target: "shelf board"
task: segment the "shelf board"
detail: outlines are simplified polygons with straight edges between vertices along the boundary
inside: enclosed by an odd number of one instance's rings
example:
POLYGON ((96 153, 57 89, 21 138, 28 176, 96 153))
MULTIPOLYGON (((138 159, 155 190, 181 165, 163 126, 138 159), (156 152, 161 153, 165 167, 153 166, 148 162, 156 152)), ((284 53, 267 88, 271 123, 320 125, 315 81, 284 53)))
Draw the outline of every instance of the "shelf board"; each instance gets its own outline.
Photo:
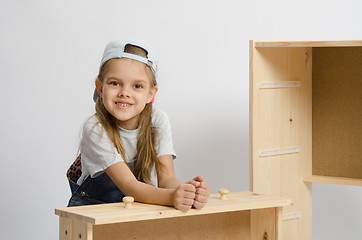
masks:
POLYGON ((362 186, 362 179, 351 178, 337 177, 326 176, 310 175, 312 176, 307 176, 303 177, 303 180, 306 182, 315 182, 333 184, 351 185, 353 186, 362 186))
POLYGON ((209 214, 257 209, 280 207, 287 206, 292 204, 292 200, 280 197, 273 197, 250 192, 240 192, 236 193, 229 193, 227 200, 219 200, 219 194, 214 194, 210 195, 209 200, 203 209, 191 209, 186 212, 180 211, 172 207, 156 205, 134 202, 131 210, 123 207, 124 203, 114 203, 93 205, 89 205, 77 207, 59 208, 55 209, 55 214, 63 217, 70 218, 97 225, 100 224, 106 224, 122 222, 132 222, 136 221, 169 218, 184 216, 191 216, 209 214))
POLYGON ((331 41, 272 41, 258 40, 254 40, 255 46, 256 47, 355 47, 362 46, 362 40, 351 40, 347 41, 343 40, 331 41))

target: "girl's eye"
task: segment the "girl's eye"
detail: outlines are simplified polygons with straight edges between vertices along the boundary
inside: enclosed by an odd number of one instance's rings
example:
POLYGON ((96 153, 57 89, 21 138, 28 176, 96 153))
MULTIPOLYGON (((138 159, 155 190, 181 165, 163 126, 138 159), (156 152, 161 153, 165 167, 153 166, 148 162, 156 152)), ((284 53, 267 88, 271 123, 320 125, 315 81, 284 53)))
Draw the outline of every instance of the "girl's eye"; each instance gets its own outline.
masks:
POLYGON ((140 84, 136 84, 135 83, 134 88, 138 89, 142 88, 142 85, 140 84))
POLYGON ((119 83, 115 81, 113 81, 109 83, 110 85, 115 86, 119 86, 119 83))

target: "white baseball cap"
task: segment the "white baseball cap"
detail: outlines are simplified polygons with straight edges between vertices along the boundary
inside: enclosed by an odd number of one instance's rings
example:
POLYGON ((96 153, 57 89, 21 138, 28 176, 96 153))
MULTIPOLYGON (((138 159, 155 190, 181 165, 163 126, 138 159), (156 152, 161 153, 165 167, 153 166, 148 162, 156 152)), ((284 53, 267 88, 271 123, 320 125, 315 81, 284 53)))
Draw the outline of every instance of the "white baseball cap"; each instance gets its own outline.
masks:
MULTIPOLYGON (((139 61, 148 65, 155 73, 157 70, 157 66, 158 62, 156 54, 150 46, 142 40, 138 39, 133 39, 131 40, 127 39, 122 40, 114 40, 108 43, 104 51, 100 66, 100 70, 106 61, 111 59, 120 58, 127 58, 139 61), (132 45, 141 48, 146 51, 147 57, 143 57, 138 55, 125 52, 126 45, 132 45)), ((96 88, 93 96, 93 100, 96 101, 99 96, 96 88)))

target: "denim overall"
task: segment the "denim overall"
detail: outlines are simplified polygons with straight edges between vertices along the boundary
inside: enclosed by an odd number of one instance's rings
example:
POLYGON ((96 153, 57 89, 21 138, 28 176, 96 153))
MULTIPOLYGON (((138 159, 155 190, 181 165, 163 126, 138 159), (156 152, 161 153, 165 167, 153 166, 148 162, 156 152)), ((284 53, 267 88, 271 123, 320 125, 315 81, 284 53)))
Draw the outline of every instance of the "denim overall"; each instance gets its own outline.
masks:
MULTIPOLYGON (((106 173, 107 172, 103 172, 102 174, 92 179, 89 175, 86 179, 80 186, 69 179, 68 178, 72 194, 67 207, 76 206, 89 205, 98 204, 120 202, 122 202, 123 197, 125 196, 106 173)), ((131 169, 133 168, 133 163, 128 164, 131 169)))

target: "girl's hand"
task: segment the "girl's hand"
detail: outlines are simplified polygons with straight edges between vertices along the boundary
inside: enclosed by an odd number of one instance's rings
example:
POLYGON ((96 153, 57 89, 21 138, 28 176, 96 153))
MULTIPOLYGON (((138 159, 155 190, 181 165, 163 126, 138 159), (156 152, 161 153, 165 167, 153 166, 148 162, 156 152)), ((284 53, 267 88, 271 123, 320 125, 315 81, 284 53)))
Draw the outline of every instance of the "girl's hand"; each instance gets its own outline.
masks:
POLYGON ((194 203, 196 189, 194 185, 190 183, 185 183, 183 184, 182 184, 176 189, 175 190, 172 197, 172 201, 175 208, 181 210, 181 211, 185 211, 190 210, 194 203))
POLYGON ((196 209, 200 209, 204 207, 208 200, 209 196, 209 188, 210 188, 209 184, 205 181, 204 180, 203 176, 199 176, 188 182, 192 184, 196 187, 196 189, 195 196, 193 205, 196 209))

